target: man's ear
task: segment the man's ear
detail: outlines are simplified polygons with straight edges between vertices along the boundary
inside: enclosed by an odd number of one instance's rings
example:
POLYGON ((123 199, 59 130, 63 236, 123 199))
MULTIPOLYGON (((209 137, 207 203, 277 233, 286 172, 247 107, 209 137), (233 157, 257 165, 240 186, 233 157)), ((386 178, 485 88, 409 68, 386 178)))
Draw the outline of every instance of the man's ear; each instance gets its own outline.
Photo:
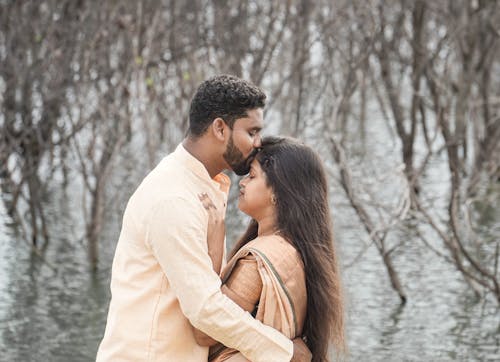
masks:
POLYGON ((221 141, 225 141, 225 138, 227 134, 227 124, 225 123, 223 119, 218 117, 219 118, 214 119, 214 120, 211 125, 211 129, 213 134, 217 139, 221 141))

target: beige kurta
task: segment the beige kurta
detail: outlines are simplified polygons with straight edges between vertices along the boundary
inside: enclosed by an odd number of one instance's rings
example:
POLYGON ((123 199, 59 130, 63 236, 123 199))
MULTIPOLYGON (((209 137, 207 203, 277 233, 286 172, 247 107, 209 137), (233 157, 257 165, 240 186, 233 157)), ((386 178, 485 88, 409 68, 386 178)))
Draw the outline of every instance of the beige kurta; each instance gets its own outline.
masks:
POLYGON ((197 344, 194 338, 191 325, 229 346, 236 348, 253 361, 290 361, 293 349, 292 342, 279 332, 256 321, 220 291, 221 280, 213 270, 207 247, 207 233, 208 215, 198 198, 199 194, 206 193, 218 208, 225 208, 229 178, 222 174, 213 181, 202 164, 179 145, 175 152, 164 158, 156 168, 146 177, 130 199, 124 214, 121 234, 117 245, 112 269, 111 290, 112 294, 105 333, 97 354, 97 361, 207 361, 208 349, 197 344))
MULTIPOLYGON (((248 304, 256 304, 255 318, 265 324, 275 328, 291 339, 301 336, 306 315, 307 303, 307 295, 304 266, 299 253, 293 246, 280 236, 272 235, 257 238, 247 244, 229 261, 222 273, 224 284, 248 304)), ((248 360, 236 350, 219 345, 215 345, 211 350, 210 361, 215 362, 225 361, 238 362, 248 360)))

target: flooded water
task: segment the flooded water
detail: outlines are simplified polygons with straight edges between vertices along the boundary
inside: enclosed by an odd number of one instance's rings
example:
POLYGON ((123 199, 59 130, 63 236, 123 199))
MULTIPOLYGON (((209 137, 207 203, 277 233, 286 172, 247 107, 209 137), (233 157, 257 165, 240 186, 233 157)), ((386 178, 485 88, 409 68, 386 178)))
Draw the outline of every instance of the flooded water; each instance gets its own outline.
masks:
MULTIPOLYGON (((352 263, 369 242, 366 232, 361 228, 336 183, 332 181, 332 210, 342 263, 348 315, 347 330, 351 361, 498 361, 500 354, 500 312, 493 298, 487 297, 478 302, 456 270, 429 250, 406 228, 399 228, 390 234, 388 242, 403 244, 394 252, 394 263, 408 297, 408 303, 402 307, 395 292, 391 289, 387 274, 376 248, 370 246, 356 262, 352 263)), ((109 299, 110 266, 119 231, 120 220, 126 201, 134 186, 133 181, 113 204, 106 217, 106 225, 101 242, 99 271, 94 275, 88 268, 85 244, 80 240, 83 221, 77 212, 80 198, 74 194, 55 190, 47 208, 51 222, 51 240, 43 259, 30 252, 29 246, 22 241, 8 225, 9 219, 0 207, 0 318, 0 361, 94 361, 98 344, 103 334, 109 299)), ((482 237, 492 240, 500 236, 500 192, 494 201, 478 207, 483 232, 482 237)), ((440 187, 441 169, 437 166, 425 177, 426 187, 440 187)), ((230 208, 229 215, 230 240, 241 230, 241 223, 230 208)))

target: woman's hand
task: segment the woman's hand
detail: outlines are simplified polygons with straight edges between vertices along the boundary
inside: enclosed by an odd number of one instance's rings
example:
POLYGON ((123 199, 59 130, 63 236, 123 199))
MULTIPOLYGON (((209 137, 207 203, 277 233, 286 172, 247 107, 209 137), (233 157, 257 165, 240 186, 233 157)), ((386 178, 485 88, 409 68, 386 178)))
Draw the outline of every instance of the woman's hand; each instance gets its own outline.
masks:
POLYGON ((225 210, 220 210, 214 205, 212 201, 206 193, 199 194, 199 198, 209 215, 207 231, 207 239, 208 253, 212 261, 214 271, 218 274, 220 273, 224 251, 225 223, 224 216, 225 218, 225 210))

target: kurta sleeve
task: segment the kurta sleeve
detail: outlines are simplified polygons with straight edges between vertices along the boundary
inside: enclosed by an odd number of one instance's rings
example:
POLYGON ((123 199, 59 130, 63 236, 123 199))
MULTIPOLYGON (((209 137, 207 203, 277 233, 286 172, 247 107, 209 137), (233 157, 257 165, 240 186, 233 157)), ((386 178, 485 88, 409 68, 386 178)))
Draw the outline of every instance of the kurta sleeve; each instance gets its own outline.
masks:
POLYGON ((229 277, 225 283, 225 285, 231 292, 232 299, 244 309, 248 311, 252 311, 258 303, 262 290, 263 284, 258 270, 257 261, 253 255, 249 255, 238 260, 235 265, 229 277))
POLYGON ((200 213, 202 206, 195 200, 174 198, 157 203, 150 216, 147 233, 147 241, 168 279, 170 286, 176 295, 182 311, 194 327, 229 347, 235 348, 249 359, 256 362, 279 361, 289 361, 293 353, 293 345, 291 341, 276 330, 257 321, 221 292, 221 280, 213 270, 211 261, 208 255, 206 240, 206 219, 200 213))

